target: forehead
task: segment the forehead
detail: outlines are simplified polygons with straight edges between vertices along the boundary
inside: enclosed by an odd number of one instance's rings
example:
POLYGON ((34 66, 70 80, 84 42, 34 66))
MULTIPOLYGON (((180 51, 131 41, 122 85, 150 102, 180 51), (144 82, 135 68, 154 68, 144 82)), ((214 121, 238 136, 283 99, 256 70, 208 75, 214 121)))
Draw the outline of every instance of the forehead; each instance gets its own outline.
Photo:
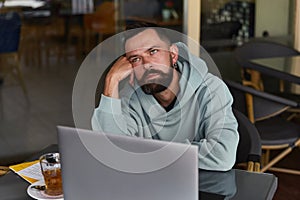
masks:
POLYGON ((125 51, 127 52, 131 52, 135 50, 147 48, 146 49, 153 47, 153 46, 158 47, 166 47, 167 45, 165 41, 161 40, 156 31, 152 29, 147 29, 143 31, 132 37, 126 41, 125 46, 125 51))

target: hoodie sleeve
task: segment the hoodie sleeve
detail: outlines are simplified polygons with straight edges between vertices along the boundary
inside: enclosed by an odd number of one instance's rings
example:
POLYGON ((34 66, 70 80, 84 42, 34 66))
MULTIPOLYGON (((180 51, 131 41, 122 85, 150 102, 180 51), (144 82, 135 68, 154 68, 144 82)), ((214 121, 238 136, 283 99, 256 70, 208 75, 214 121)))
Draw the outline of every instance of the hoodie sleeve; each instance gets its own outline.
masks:
POLYGON ((136 124, 132 118, 125 117, 126 115, 126 110, 122 110, 121 101, 120 99, 111 98, 103 95, 102 94, 100 103, 98 107, 94 111, 91 122, 92 124, 92 129, 95 130, 103 131, 109 133, 119 134, 126 135, 134 135, 137 131, 136 124))
POLYGON ((239 137, 237 129, 238 124, 233 114, 231 105, 233 101, 231 94, 225 84, 219 79, 211 75, 205 82, 206 87, 203 87, 201 93, 205 95, 199 95, 199 102, 201 102, 201 112, 199 113, 201 121, 199 124, 199 130, 193 142, 192 143, 199 146, 199 168, 209 170, 216 170, 225 171, 231 169, 235 163, 236 153, 239 137))

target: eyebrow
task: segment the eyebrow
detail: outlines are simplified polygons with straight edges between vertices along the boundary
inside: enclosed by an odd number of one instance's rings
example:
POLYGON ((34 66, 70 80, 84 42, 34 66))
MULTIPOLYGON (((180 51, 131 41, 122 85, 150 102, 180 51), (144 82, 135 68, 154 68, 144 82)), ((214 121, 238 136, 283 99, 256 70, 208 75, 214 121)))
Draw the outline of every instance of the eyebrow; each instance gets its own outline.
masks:
MULTIPOLYGON (((153 49, 159 48, 163 49, 159 46, 157 45, 153 45, 155 46, 152 46, 144 51, 145 52, 149 51, 153 49)), ((135 54, 130 56, 129 55, 128 60, 134 57, 140 56, 135 54)))

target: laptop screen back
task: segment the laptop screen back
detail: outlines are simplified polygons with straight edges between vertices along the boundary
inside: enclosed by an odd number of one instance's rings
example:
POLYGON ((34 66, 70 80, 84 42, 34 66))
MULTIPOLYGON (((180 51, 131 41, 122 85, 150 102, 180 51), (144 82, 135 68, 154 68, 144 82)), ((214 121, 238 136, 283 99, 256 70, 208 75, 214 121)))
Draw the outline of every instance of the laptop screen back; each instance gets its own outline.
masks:
POLYGON ((190 145, 151 140, 131 137, 107 134, 86 130, 64 127, 58 127, 59 145, 59 150, 61 154, 64 197, 65 200, 99 199, 110 200, 133 200, 137 199, 142 200, 165 200, 169 199, 176 200, 198 200, 198 148, 190 145))

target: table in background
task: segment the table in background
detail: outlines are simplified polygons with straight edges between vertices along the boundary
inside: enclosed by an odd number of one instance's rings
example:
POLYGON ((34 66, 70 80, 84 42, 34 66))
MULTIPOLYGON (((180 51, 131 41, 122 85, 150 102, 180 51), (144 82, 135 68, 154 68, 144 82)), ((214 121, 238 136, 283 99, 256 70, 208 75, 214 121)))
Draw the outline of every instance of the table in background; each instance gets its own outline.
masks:
POLYGON ((250 62, 255 64, 255 68, 254 66, 253 69, 267 75, 271 76, 291 82, 295 83, 300 84, 300 56, 291 56, 287 57, 278 57, 268 58, 254 59, 250 61, 250 62))
MULTIPOLYGON (((232 170, 225 172, 199 170, 199 193, 200 199, 230 199, 235 200, 239 199, 244 200, 251 199, 272 199, 275 193, 277 186, 277 177, 271 174, 261 173, 257 173, 249 172, 242 170, 232 169, 232 170)), ((12 171, 0 178, 0 200, 31 200, 32 198, 28 196, 27 192, 27 188, 30 184, 24 180, 12 171)), ((35 160, 41 155, 48 152, 58 152, 58 145, 51 145, 35 155, 31 157, 28 161, 35 160)))

